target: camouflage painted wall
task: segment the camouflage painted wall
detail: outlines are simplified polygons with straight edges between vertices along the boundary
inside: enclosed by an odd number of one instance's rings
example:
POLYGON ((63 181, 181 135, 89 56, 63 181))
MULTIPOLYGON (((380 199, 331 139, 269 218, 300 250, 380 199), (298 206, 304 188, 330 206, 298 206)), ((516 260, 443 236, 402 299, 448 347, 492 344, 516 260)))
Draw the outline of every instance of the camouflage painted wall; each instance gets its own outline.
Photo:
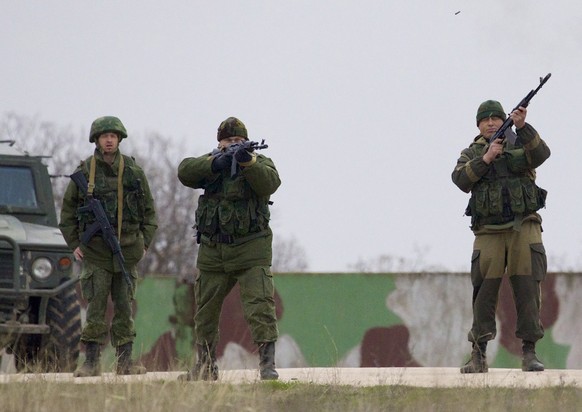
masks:
MULTIPOLYGON (((416 274, 278 274, 275 278, 280 335, 277 345, 277 367, 326 366, 365 367, 415 366, 456 367, 464 363, 471 351, 467 336, 472 320, 470 303, 472 291, 469 274, 434 273, 416 274)), ((137 340, 135 349, 149 370, 186 369, 192 362, 192 320, 194 304, 191 284, 177 283, 171 278, 153 277, 142 280, 138 288, 136 311, 137 340)), ((582 277, 578 273, 549 274, 543 285, 542 319, 547 334, 538 344, 537 351, 547 368, 557 369, 568 368, 582 369, 582 323, 578 318, 582 308, 582 277)), ((222 369, 257 368, 258 356, 242 314, 237 287, 224 303, 221 324, 221 338, 218 350, 219 364, 222 369)), ((504 279, 497 313, 498 323, 498 337, 489 345, 488 357, 491 367, 519 368, 521 344, 514 336, 516 315, 509 283, 504 279)), ((108 348, 106 362, 113 366, 113 351, 108 348)))

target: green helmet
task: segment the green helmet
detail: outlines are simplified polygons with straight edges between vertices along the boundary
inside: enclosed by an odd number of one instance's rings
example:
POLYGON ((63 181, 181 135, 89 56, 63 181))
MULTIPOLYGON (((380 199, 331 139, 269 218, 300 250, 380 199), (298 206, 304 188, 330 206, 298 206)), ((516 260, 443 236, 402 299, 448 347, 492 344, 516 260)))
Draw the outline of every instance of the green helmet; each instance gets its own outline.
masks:
POLYGON ((89 141, 92 143, 96 141, 100 135, 104 133, 111 132, 116 133, 119 137, 120 142, 123 138, 127 138, 127 132, 123 124, 119 118, 112 116, 103 116, 93 121, 92 125, 91 125, 89 141))
POLYGON ((503 119, 505 122, 506 115, 501 104, 497 101, 493 100, 487 100, 480 105, 477 111, 476 119, 478 127, 481 120, 491 117, 497 117, 503 119))
POLYGON ((217 136, 217 140, 220 141, 220 140, 234 136, 239 136, 243 137, 248 140, 247 130, 243 122, 238 119, 234 117, 229 117, 221 123, 218 129, 217 136))

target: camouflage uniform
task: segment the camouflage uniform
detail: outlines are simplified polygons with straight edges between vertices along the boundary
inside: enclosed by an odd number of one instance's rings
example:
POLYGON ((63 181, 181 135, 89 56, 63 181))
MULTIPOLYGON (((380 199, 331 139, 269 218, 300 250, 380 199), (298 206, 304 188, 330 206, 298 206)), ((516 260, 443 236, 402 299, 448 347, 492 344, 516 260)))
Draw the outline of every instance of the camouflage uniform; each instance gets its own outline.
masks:
POLYGON ((546 274, 547 262, 541 235, 541 218, 536 211, 545 206, 546 191, 535 185, 535 171, 550 155, 550 150, 533 127, 527 123, 517 131, 517 139, 513 145, 505 138, 503 153, 489 165, 482 159, 489 146, 487 139, 481 135, 477 136, 469 147, 463 150, 452 175, 453 182, 464 192, 472 192, 466 213, 471 219, 471 228, 475 235, 471 268, 471 276, 473 287, 473 324, 468 336, 469 341, 473 343, 474 353, 482 362, 479 372, 487 372, 484 356, 487 341, 494 339, 496 335, 495 315, 499 290, 504 273, 508 274, 513 291, 517 313, 516 336, 524 341, 524 346, 532 346, 545 335, 540 319, 540 308, 541 304, 540 285, 546 274))
MULTIPOLYGON (((265 343, 274 343, 278 337, 275 309, 273 277, 270 269, 272 258, 272 232, 269 226, 269 199, 281 183, 274 164, 268 157, 253 154, 253 160, 246 163, 239 162, 239 170, 231 177, 231 166, 213 172, 213 163, 217 153, 184 159, 179 166, 178 176, 183 185, 196 189, 204 189, 204 194, 199 197, 196 213, 196 226, 200 245, 197 262, 199 273, 196 279, 195 290, 197 309, 195 316, 195 333, 198 346, 203 348, 202 356, 209 356, 213 363, 219 336, 219 320, 223 301, 238 281, 240 286, 243 308, 253 339, 259 346, 265 343)), ((247 139, 245 126, 237 118, 228 118, 219 128, 217 139, 232 136, 241 136, 247 139), (230 133, 226 133, 225 122, 230 122, 230 133)))
MULTIPOLYGON (((130 290, 110 249, 99 234, 95 236, 85 245, 80 243, 80 236, 95 219, 91 213, 79 213, 78 208, 85 204, 85 196, 71 180, 64 195, 61 217, 60 228, 70 248, 74 250, 79 246, 83 254, 83 269, 81 277, 81 285, 84 298, 88 301, 86 325, 83 330, 81 340, 86 343, 104 344, 107 334, 106 315, 107 301, 110 293, 114 306, 114 315, 111 327, 111 344, 117 348, 132 343, 136 335, 132 314, 131 302, 135 293, 137 274, 136 266, 151 242, 157 227, 154 204, 146 176, 133 158, 123 155, 117 150, 112 166, 105 161, 101 152, 96 148, 94 155, 82 162, 76 171, 82 170, 88 181, 91 158, 95 157, 95 182, 94 197, 100 200, 114 230, 117 231, 118 185, 118 170, 121 156, 124 161, 122 182, 123 188, 123 208, 120 243, 125 260, 125 267, 131 276, 132 286, 130 290)), ((90 141, 94 143, 101 133, 106 133, 108 121, 119 121, 111 129, 118 134, 120 142, 125 136, 123 126, 117 118, 107 117, 98 119, 93 125, 102 119, 101 127, 92 127, 90 141)))

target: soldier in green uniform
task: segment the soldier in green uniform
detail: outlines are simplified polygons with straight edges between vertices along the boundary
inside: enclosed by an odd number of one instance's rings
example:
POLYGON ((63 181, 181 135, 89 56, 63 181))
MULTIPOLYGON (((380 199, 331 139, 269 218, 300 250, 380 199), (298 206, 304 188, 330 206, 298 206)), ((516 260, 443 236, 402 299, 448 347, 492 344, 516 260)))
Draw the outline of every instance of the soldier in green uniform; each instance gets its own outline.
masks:
POLYGON ((250 327, 252 337, 259 350, 261 379, 278 379, 278 374, 275 369, 275 343, 278 337, 278 332, 274 298, 274 284, 270 268, 272 261, 272 232, 269 226, 270 213, 269 209, 270 197, 280 185, 280 178, 272 160, 249 149, 247 129, 239 119, 230 117, 220 124, 217 135, 218 147, 213 153, 194 158, 185 158, 179 166, 178 177, 183 185, 196 189, 204 189, 204 194, 199 197, 196 218, 197 239, 200 244, 197 261, 198 273, 195 284, 195 293, 197 308, 194 320, 197 351, 197 362, 191 371, 181 378, 189 380, 215 380, 219 377, 216 362, 216 348, 219 338, 219 320, 223 302, 236 283, 240 285, 241 297, 245 318, 250 327))
POLYGON ((545 335, 540 319, 540 308, 541 304, 540 283, 546 276, 547 260, 542 240, 541 216, 536 212, 545 205, 546 192, 535 184, 536 170, 550 155, 550 149, 531 125, 525 122, 527 111, 523 106, 509 114, 516 128, 516 136, 512 131, 503 139, 489 140, 507 119, 500 102, 489 100, 479 106, 476 119, 480 133, 468 148, 463 150, 452 175, 453 182, 463 191, 472 193, 465 213, 471 217, 471 228, 475 235, 471 267, 471 274, 473 289, 473 324, 468 336, 472 346, 471 359, 461 369, 461 373, 482 373, 488 371, 486 356, 487 342, 496 336, 495 315, 499 291, 503 275, 507 273, 513 292, 517 315, 516 335, 523 343, 522 371, 541 371, 545 368, 536 356, 535 343, 545 335))
POLYGON ((59 226, 69 246, 74 252, 76 259, 83 262, 81 284, 83 296, 88 302, 86 324, 82 332, 81 341, 86 345, 86 361, 73 374, 77 377, 95 376, 100 374, 100 345, 105 344, 108 328, 106 321, 107 300, 110 294, 114 307, 114 315, 110 329, 111 343, 116 349, 117 361, 116 372, 123 375, 145 373, 145 368, 131 363, 132 347, 136 333, 133 320, 131 303, 135 294, 137 275, 136 265, 144 255, 152 240, 157 227, 154 203, 145 174, 132 157, 122 155, 118 148, 119 144, 127 135, 125 127, 117 117, 107 116, 96 119, 91 126, 89 141, 96 144, 94 154, 81 163, 77 170, 82 170, 89 182, 89 191, 93 190, 93 196, 101 202, 111 225, 119 240, 125 261, 125 267, 130 274, 132 287, 129 288, 118 264, 114 259, 110 249, 99 234, 94 235, 86 245, 80 242, 81 235, 95 219, 91 212, 85 212, 78 209, 85 204, 86 197, 71 180, 64 196, 59 226))

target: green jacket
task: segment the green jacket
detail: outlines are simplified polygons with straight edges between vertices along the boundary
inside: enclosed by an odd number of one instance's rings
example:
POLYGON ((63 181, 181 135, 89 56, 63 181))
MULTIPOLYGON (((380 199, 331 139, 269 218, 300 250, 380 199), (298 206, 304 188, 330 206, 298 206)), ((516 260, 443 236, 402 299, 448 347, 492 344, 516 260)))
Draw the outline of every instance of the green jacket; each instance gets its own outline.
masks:
POLYGON ((489 165, 484 162, 483 157, 489 146, 488 141, 481 135, 477 136, 469 147, 463 150, 452 175, 453 182, 464 192, 471 192, 471 198, 465 214, 472 217, 472 229, 476 230, 485 225, 499 225, 510 224, 514 221, 533 218, 540 219, 535 212, 545 205, 546 191, 535 185, 536 170, 550 155, 550 150, 533 127, 527 123, 524 127, 517 130, 517 140, 514 145, 505 139, 503 153, 489 165))
MULTIPOLYGON (((151 243, 157 227, 154 203, 147 179, 142 169, 135 162, 133 158, 123 155, 124 160, 123 183, 123 210, 120 243, 127 267, 137 264, 151 243)), ((84 205, 85 197, 72 180, 68 185, 64 196, 59 227, 68 245, 73 250, 80 245, 85 259, 102 268, 111 271, 120 269, 115 267, 111 251, 99 234, 93 237, 86 246, 80 243, 80 237, 86 227, 94 221, 94 217, 89 213, 80 214, 77 209, 84 205)), ((94 197, 100 200, 115 232, 117 233, 117 192, 119 159, 122 154, 118 151, 113 165, 106 164, 100 151, 95 150, 96 167, 94 197)), ((82 170, 89 181, 90 156, 78 166, 77 170, 82 170)))
POLYGON ((249 166, 243 168, 232 178, 230 167, 215 174, 211 168, 213 157, 210 153, 196 158, 186 158, 179 164, 178 177, 182 184, 193 189, 204 189, 204 194, 199 197, 196 213, 196 224, 197 234, 200 245, 197 263, 198 268, 209 271, 231 271, 245 269, 256 266, 270 266, 272 259, 272 233, 269 226, 270 214, 269 208, 270 197, 277 189, 281 183, 278 173, 272 160, 262 155, 257 155, 256 162, 249 166))

